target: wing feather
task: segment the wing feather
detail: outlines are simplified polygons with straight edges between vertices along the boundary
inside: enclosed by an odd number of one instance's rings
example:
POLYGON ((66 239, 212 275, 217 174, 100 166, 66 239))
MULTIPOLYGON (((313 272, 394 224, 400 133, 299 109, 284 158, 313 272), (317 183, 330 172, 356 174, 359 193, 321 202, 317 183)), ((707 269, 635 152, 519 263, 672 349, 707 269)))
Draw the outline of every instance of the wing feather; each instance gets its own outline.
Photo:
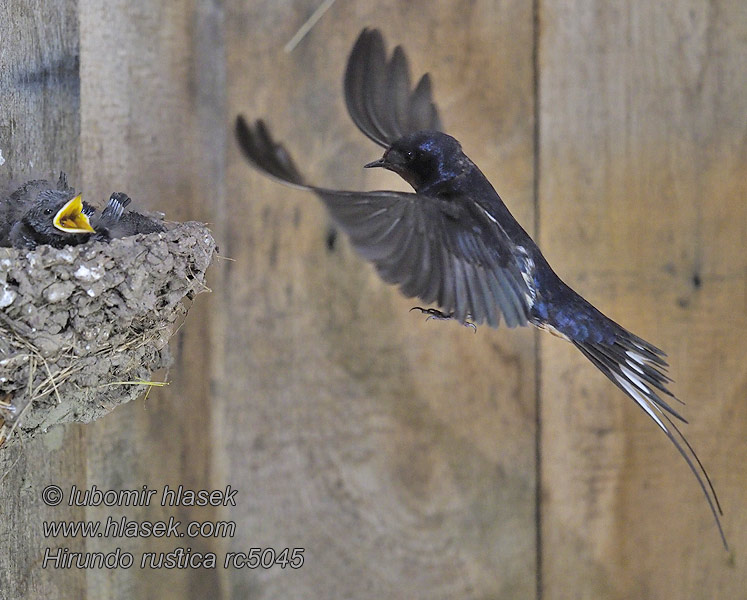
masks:
POLYGON ((328 190, 306 184, 285 149, 273 140, 265 124, 259 121, 252 127, 241 118, 237 122, 237 137, 244 153, 253 164, 266 173, 282 181, 314 191, 324 202, 337 225, 348 234, 355 249, 366 259, 373 263, 384 280, 399 286, 403 294, 409 297, 418 297, 427 302, 436 302, 442 310, 453 313, 460 322, 471 318, 479 323, 486 322, 495 328, 499 323, 499 311, 509 327, 526 324, 529 312, 526 300, 528 289, 518 287, 523 278, 504 232, 493 221, 470 217, 463 203, 418 194, 389 191, 355 192, 328 190))
POLYGON ((440 131, 442 127, 437 108, 432 98, 432 84, 430 76, 426 74, 420 79, 414 90, 410 93, 410 78, 408 64, 404 51, 399 45, 388 61, 383 37, 378 29, 364 29, 359 36, 349 56, 343 83, 346 105, 351 118, 364 135, 385 149, 405 135, 424 130, 440 131))

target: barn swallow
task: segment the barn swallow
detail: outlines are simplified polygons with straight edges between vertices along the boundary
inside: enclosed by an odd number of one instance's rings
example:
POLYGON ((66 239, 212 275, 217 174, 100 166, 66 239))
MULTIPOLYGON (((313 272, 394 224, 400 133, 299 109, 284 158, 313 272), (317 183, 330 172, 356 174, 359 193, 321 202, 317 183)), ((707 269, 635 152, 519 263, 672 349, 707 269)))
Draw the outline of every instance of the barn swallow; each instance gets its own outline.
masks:
POLYGON ((107 205, 99 217, 94 219, 94 226, 97 233, 91 238, 97 241, 108 241, 112 239, 139 234, 146 234, 166 231, 164 225, 156 218, 132 210, 124 211, 131 204, 131 198, 123 192, 116 192, 111 195, 107 205))
POLYGON ((131 200, 126 194, 119 192, 112 194, 106 207, 100 213, 67 186, 66 178, 62 175, 57 189, 50 189, 49 181, 37 180, 25 184, 2 204, 7 226, 0 239, 6 245, 29 249, 45 244, 58 248, 85 243, 89 241, 109 241, 114 238, 131 235, 165 231, 163 226, 157 219, 132 211, 124 212, 131 200))
POLYGON ((361 132, 386 150, 381 158, 365 165, 393 171, 413 187, 414 193, 391 191, 340 191, 307 184, 284 147, 275 142, 261 119, 250 125, 239 115, 235 129, 240 148, 251 164, 265 174, 289 185, 314 192, 325 204, 335 223, 347 234, 358 253, 373 264, 384 281, 398 286, 403 295, 438 305, 439 309, 423 309, 430 315, 497 327, 502 317, 508 327, 531 325, 550 332, 576 346, 601 372, 643 409, 675 446, 694 475, 707 500, 723 543, 727 546, 719 515, 723 514, 707 472, 674 420, 687 422, 664 398, 676 399, 667 386, 672 381, 666 374, 665 352, 609 319, 561 280, 526 231, 516 221, 486 176, 464 153, 457 139, 443 133, 427 73, 412 90, 405 53, 399 45, 388 60, 382 36, 377 30, 363 30, 349 56, 343 86, 348 113, 361 132))
POLYGON ((81 195, 76 195, 71 198, 68 192, 56 190, 46 190, 39 193, 37 200, 12 227, 10 233, 10 242, 14 247, 32 249, 44 244, 60 248, 69 245, 76 245, 87 241, 91 233, 96 233, 90 222, 92 207, 84 206, 81 195))
POLYGON ((132 210, 127 210, 111 225, 108 226, 111 237, 122 237, 140 234, 160 233, 165 231, 166 229, 161 219, 132 210))
POLYGON ((61 172, 56 185, 47 180, 32 180, 25 183, 7 197, 0 200, 0 246, 10 246, 10 231, 22 218, 25 213, 31 208, 38 199, 40 193, 49 190, 55 190, 68 193, 68 198, 72 198, 75 194, 75 190, 68 185, 66 174, 61 172))

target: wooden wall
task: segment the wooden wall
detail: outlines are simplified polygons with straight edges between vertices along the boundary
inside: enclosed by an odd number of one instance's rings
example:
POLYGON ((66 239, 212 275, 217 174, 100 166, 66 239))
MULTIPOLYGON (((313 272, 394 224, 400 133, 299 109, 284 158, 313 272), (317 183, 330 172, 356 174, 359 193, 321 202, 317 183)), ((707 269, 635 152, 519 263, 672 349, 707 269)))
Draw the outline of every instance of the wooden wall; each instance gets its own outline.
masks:
POLYGON ((744 90, 747 17, 744 3, 683 1, 668 3, 625 3, 607 9, 584 2, 542 3, 540 43, 540 246, 566 279, 599 307, 668 352, 677 395, 685 401, 689 437, 712 476, 725 509, 724 525, 735 555, 731 558, 721 549, 704 500, 681 458, 643 414, 565 346, 546 339, 541 342, 542 503, 543 583, 546 598, 739 598, 747 591, 745 511, 747 434, 747 202, 747 156, 744 90))
MULTIPOLYGON (((4 181, 22 182, 40 175, 54 175, 64 169, 74 182, 80 176, 81 165, 78 141, 81 133, 80 114, 79 44, 77 12, 78 0, 64 0, 51 5, 41 0, 8 0, 0 17, 0 150, 4 161, 0 168, 0 177, 4 181), (55 23, 57 27, 46 29, 44 23, 55 23)), ((62 511, 66 519, 76 520, 85 519, 85 509, 69 507, 63 511, 44 505, 40 499, 41 489, 49 483, 64 481, 68 485, 86 485, 86 454, 85 433, 79 426, 51 430, 48 435, 0 454, 0 596, 11 598, 41 598, 86 597, 86 572, 76 570, 49 571, 39 568, 42 543, 42 520, 58 518, 62 511)), ((81 538, 68 540, 65 545, 72 551, 85 551, 85 541, 81 538)))
POLYGON ((210 272, 211 295, 199 297, 172 345, 177 362, 167 375, 171 384, 95 423, 51 432, 0 460, 5 476, 0 485, 0 596, 10 598, 544 598, 739 598, 746 586, 747 518, 744 513, 747 418, 747 193, 746 100, 747 13, 739 1, 679 0, 661 5, 562 1, 380 2, 337 1, 290 55, 282 48, 321 2, 317 0, 182 0, 145 3, 67 0, 52 11, 45 3, 13 0, 0 20, 0 145, 3 179, 67 168, 92 199, 121 188, 177 219, 210 221, 222 253, 210 272), (265 118, 312 181, 348 188, 402 186, 392 174, 364 172, 360 167, 381 153, 353 127, 344 110, 340 83, 348 50, 363 26, 380 26, 390 44, 404 43, 416 73, 431 70, 445 125, 486 173, 564 279, 617 321, 669 351, 677 394, 687 402, 688 433, 720 492, 732 554, 724 553, 704 500, 682 460, 641 412, 567 343, 527 330, 469 330, 450 323, 425 322, 395 290, 384 285, 341 237, 329 248, 327 216, 315 198, 264 179, 245 165, 231 136, 235 113, 265 118), (168 552, 178 546, 222 555, 255 547, 305 547, 302 569, 44 570, 40 561, 46 546, 82 551, 168 552), (236 508, 49 508, 39 494, 50 483, 115 489, 172 486, 239 489, 236 508), (43 539, 42 519, 105 519, 109 514, 133 519, 232 520, 237 534, 229 539, 43 539))

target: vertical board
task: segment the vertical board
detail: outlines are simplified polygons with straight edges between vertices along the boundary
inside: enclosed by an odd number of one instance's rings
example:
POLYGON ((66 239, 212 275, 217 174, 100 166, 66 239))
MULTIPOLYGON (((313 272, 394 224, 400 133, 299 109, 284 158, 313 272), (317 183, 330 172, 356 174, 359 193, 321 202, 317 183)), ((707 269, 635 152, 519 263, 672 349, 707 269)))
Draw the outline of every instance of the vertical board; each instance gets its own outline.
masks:
POLYGON ((735 553, 731 557, 723 550, 705 500, 681 458, 653 423, 570 346, 549 338, 542 341, 543 570, 544 598, 738 598, 747 588, 744 548, 747 541, 747 518, 744 513, 747 419, 745 358, 747 319, 747 177, 744 56, 747 25, 744 2, 684 0, 666 3, 593 3, 565 0, 540 3, 540 224, 542 249, 568 283, 615 320, 668 352, 675 393, 688 404, 682 409, 692 424, 683 428, 711 474, 725 509, 724 526, 735 553))
MULTIPOLYGON (((79 171, 79 94, 77 1, 70 0, 54 3, 9 0, 4 2, 0 21, 0 154, 3 158, 0 173, 1 182, 22 183, 28 179, 56 177, 59 170, 64 169, 74 178, 79 171)), ((51 430, 47 436, 0 450, 0 594, 4 599, 85 597, 85 572, 74 569, 42 568, 45 548, 68 548, 71 552, 82 551, 82 539, 44 538, 42 522, 46 520, 75 520, 83 517, 83 509, 45 506, 40 495, 47 485, 56 485, 68 490, 71 484, 85 485, 85 434, 78 426, 51 430)))
MULTIPOLYGON (((225 570, 226 598, 530 598, 535 596, 535 437, 534 339, 531 332, 481 329, 476 334, 454 323, 429 322, 409 310, 415 303, 384 284, 342 237, 330 243, 325 210, 313 196, 280 186, 251 170, 229 139, 227 200, 221 248, 234 262, 223 263, 215 321, 222 347, 215 347, 216 396, 215 433, 222 469, 242 487, 241 505, 233 511, 239 529, 230 549, 304 547, 307 562, 302 569, 225 570)), ((349 189, 407 187, 392 174, 363 172, 362 165, 380 156, 382 150, 365 139, 348 120, 342 99, 341 82, 347 54, 363 26, 381 26, 389 44, 403 43, 417 75, 432 70, 436 97, 449 132, 460 138, 467 153, 491 176, 517 216, 531 229, 533 218, 532 12, 530 3, 336 2, 290 55, 282 49, 320 2, 233 2, 227 10, 228 112, 264 118, 312 182, 349 189)))
MULTIPOLYGON (((167 219, 213 222, 221 201, 226 117, 224 113, 224 60, 221 35, 222 13, 220 2, 188 0, 141 3, 81 0, 82 146, 83 182, 92 202, 102 204, 113 190, 126 191, 140 207, 166 212, 167 219)), ((211 295, 197 296, 184 325, 169 343, 175 364, 163 375, 172 383, 166 388, 152 389, 149 396, 119 408, 104 420, 88 425, 88 481, 102 489, 176 488, 207 489, 223 487, 227 482, 211 480, 210 393, 209 343, 211 332, 211 295)), ((95 598, 213 598, 218 584, 219 570, 185 568, 167 569, 139 568, 143 553, 167 553, 177 548, 191 548, 194 553, 211 551, 216 541, 202 538, 100 538, 89 542, 88 550, 108 552, 118 547, 133 554, 137 563, 130 569, 88 571, 89 593, 95 598)), ((156 499, 147 507, 90 508, 86 518, 104 522, 110 516, 139 521, 167 521, 172 517, 181 522, 215 520, 214 507, 161 507, 156 499)))
POLYGON ((0 127, 1 177, 19 180, 64 168, 95 205, 118 189, 173 219, 212 222, 223 257, 210 272, 214 295, 200 297, 173 343, 172 384, 90 426, 62 428, 2 455, 1 514, 0 595, 6 597, 207 598, 536 598, 535 396, 541 392, 542 598, 737 598, 747 586, 743 556, 747 519, 742 513, 746 430, 747 233, 744 68, 747 21, 743 2, 681 0, 663 5, 539 2, 539 181, 534 174, 533 17, 531 3, 336 2, 289 55, 282 48, 322 1, 182 0, 147 4, 81 0, 54 6, 11 2, 0 20, 0 127), (430 69, 445 125, 496 185, 511 210, 530 232, 534 222, 533 185, 539 184, 540 246, 565 280, 614 319, 669 352, 676 393, 687 402, 688 434, 720 491, 733 558, 723 552, 703 498, 681 459, 644 415, 569 345, 545 336, 541 343, 538 393, 532 332, 480 329, 477 334, 451 323, 426 323, 394 289, 383 284, 342 237, 330 239, 327 217, 317 199, 262 178, 243 162, 231 134, 234 114, 265 118, 311 180, 328 186, 407 189, 395 176, 360 169, 381 152, 357 131, 346 116, 340 87, 346 54, 363 26, 380 26, 389 44, 404 43, 416 75, 430 69), (303 546, 307 563, 301 569, 43 570, 43 519, 105 519, 110 516, 134 519, 235 520, 236 535, 222 539, 69 539, 49 544, 73 550, 159 552, 180 546, 217 553, 303 546), (239 489, 238 507, 217 510, 184 508, 70 509, 43 507, 39 491, 49 483, 114 489, 173 486, 239 489))

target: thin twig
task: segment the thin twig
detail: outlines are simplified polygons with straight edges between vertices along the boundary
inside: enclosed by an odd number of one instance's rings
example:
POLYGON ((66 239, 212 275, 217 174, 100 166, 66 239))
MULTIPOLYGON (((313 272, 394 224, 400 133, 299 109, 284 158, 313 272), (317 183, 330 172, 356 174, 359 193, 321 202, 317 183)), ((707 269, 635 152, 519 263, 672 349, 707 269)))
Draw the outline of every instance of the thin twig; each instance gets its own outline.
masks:
POLYGON ((151 387, 161 387, 168 386, 170 382, 146 381, 141 381, 118 381, 101 384, 96 387, 106 387, 120 385, 145 385, 151 387))
POLYGON ((292 52, 295 48, 321 18, 329 9, 334 4, 335 0, 324 0, 321 5, 317 8, 291 39, 284 47, 284 51, 288 53, 292 52))

